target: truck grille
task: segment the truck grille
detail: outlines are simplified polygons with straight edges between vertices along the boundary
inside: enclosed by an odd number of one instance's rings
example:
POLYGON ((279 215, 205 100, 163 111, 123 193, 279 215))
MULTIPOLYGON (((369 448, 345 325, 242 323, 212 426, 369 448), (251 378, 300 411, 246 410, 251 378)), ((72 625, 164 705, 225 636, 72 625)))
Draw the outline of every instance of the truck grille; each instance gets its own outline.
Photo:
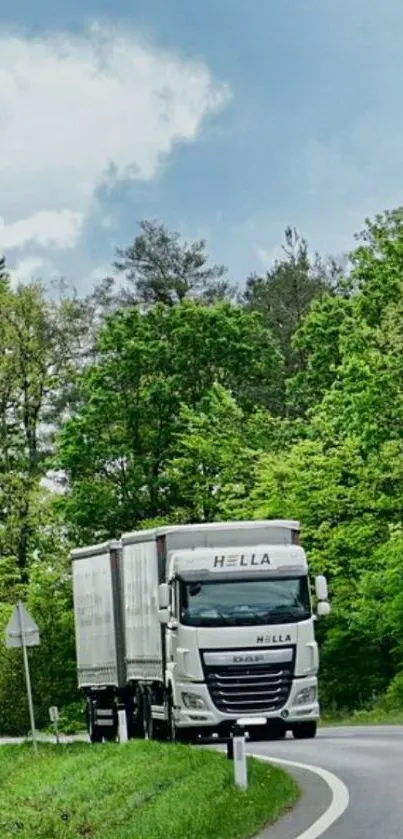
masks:
POLYGON ((245 714, 271 712, 281 709, 289 697, 292 682, 293 670, 293 662, 269 663, 247 667, 243 666, 213 666, 205 667, 206 681, 212 701, 219 711, 230 714, 247 715, 245 714))

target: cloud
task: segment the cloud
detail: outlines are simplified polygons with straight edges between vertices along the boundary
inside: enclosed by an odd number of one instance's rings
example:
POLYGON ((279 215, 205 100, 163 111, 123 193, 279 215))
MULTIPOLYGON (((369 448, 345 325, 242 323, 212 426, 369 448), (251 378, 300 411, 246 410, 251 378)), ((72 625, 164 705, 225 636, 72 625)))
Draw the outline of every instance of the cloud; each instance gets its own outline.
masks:
POLYGON ((51 246, 65 248, 73 247, 76 243, 83 223, 83 214, 65 209, 60 211, 40 211, 26 218, 6 225, 4 218, 0 217, 0 250, 11 249, 21 247, 30 242, 34 242, 43 247, 51 246))
POLYGON ((36 279, 47 280, 56 279, 58 275, 56 268, 53 262, 38 256, 33 255, 18 260, 13 269, 10 271, 12 279, 15 284, 22 283, 24 284, 36 279))
POLYGON ((216 82, 206 66, 157 49, 141 42, 135 34, 93 27, 83 36, 64 34, 30 38, 0 35, 0 158, 3 162, 0 177, 3 219, 0 224, 0 248, 15 248, 33 240, 42 246, 71 247, 76 243, 97 189, 112 173, 115 179, 128 178, 149 181, 157 176, 161 165, 178 143, 195 141, 205 118, 221 109, 227 102, 230 94, 227 86, 216 82))

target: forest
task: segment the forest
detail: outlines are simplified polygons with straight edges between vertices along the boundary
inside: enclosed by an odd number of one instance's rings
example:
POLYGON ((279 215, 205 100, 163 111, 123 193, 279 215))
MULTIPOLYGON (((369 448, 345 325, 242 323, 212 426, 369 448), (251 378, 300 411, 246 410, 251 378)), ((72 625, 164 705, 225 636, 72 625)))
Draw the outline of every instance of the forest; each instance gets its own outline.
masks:
POLYGON ((80 702, 76 682, 69 549, 155 524, 275 517, 297 518, 301 523, 301 538, 314 572, 327 574, 332 604, 332 617, 317 624, 321 651, 320 691, 323 710, 335 716, 361 709, 403 709, 403 207, 364 221, 352 251, 339 260, 312 253, 307 242, 292 227, 286 230, 281 257, 265 273, 249 275, 237 288, 222 265, 211 264, 205 241, 186 242, 158 221, 143 220, 131 244, 118 251, 110 275, 88 294, 80 296, 63 281, 50 289, 38 282, 15 286, 4 257, 0 265, 0 734, 24 734, 29 727, 23 694, 21 652, 4 648, 4 629, 16 600, 23 599, 41 629, 41 646, 29 652, 38 726, 48 726, 48 706, 63 708, 65 724, 76 725, 80 702))

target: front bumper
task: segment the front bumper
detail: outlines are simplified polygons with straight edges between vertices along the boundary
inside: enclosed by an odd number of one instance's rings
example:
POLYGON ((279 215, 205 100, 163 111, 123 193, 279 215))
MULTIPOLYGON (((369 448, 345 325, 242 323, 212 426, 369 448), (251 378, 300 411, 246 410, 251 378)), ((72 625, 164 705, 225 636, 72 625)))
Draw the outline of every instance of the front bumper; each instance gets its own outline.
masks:
MULTIPOLYGON (((213 728, 232 724, 241 714, 231 715, 220 712, 214 705, 211 698, 206 684, 196 684, 187 682, 175 684, 175 694, 176 698, 174 715, 176 724, 178 728, 200 727, 213 728), (194 710, 183 706, 182 693, 195 695, 203 701, 203 707, 194 710)), ((265 717, 269 723, 280 720, 287 726, 300 722, 311 720, 318 720, 320 713, 319 704, 317 699, 306 704, 296 703, 297 695, 304 689, 315 688, 317 697, 317 677, 307 677, 293 680, 288 700, 283 707, 270 713, 251 711, 247 716, 265 717)))

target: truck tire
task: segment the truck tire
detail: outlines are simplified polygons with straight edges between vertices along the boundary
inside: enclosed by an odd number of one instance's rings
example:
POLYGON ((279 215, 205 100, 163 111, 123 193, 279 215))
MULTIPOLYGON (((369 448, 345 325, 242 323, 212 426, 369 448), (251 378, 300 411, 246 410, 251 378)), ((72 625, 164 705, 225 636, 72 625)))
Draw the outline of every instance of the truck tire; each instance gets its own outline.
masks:
POLYGON ((276 725, 267 725, 260 727, 251 728, 249 732, 249 737, 252 742, 258 742, 280 740, 285 738, 286 734, 286 727, 281 724, 276 725))
POLYGON ((174 713, 172 696, 169 694, 168 703, 168 740, 171 742, 177 742, 177 729, 174 718, 174 713))
POLYGON ((173 743, 179 742, 183 742, 183 736, 181 731, 177 727, 175 723, 174 714, 174 709, 172 696, 173 695, 169 694, 168 701, 168 740, 173 743))
POLYGON ((283 740, 286 736, 286 730, 285 726, 280 726, 277 728, 266 728, 263 733, 262 740, 269 741, 283 740))
POLYGON ((293 726, 292 732, 295 739, 310 739, 315 737, 317 732, 317 721, 305 721, 297 724, 293 726))
POLYGON ((192 740, 189 730, 184 730, 179 728, 175 725, 173 702, 171 694, 168 695, 168 718, 167 729, 166 727, 168 741, 174 743, 188 743, 192 740))
POLYGON ((285 726, 281 727, 280 727, 274 731, 273 735, 273 739, 276 740, 281 740, 285 739, 287 731, 285 727, 285 726))

